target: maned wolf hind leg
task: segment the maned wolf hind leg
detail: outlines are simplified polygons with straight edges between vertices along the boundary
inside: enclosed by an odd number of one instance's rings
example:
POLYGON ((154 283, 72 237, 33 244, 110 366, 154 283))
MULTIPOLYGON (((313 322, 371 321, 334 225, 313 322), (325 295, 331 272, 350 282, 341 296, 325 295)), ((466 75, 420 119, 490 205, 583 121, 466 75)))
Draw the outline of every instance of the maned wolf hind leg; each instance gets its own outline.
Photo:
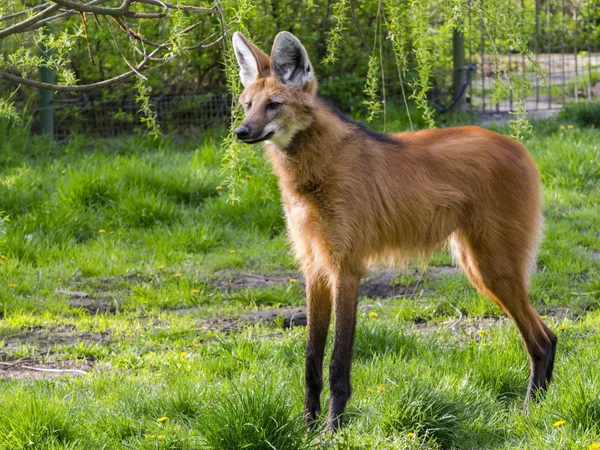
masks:
POLYGON ((510 244, 515 241, 506 240, 499 245, 493 245, 498 243, 469 239, 459 232, 454 235, 453 250, 472 284, 481 292, 501 307, 514 321, 519 330, 530 358, 531 368, 531 376, 525 401, 525 407, 531 399, 535 399, 538 391, 544 391, 551 380, 557 343, 557 337, 543 322, 531 305, 527 291, 527 250, 519 249, 510 244))
POLYGON ((331 290, 326 280, 316 275, 307 277, 306 283, 307 295, 307 334, 305 375, 306 389, 304 411, 304 418, 310 430, 321 411, 320 402, 320 395, 323 388, 323 359, 330 320, 332 299, 331 290))

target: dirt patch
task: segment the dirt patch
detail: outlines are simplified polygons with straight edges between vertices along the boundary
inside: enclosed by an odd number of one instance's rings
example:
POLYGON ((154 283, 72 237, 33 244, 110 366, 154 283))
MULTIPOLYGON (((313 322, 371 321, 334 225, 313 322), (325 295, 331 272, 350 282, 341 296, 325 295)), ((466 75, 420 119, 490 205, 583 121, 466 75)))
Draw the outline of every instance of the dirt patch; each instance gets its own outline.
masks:
POLYGON ((113 313, 118 312, 118 302, 114 299, 106 297, 94 297, 89 293, 81 291, 73 291, 61 289, 56 289, 55 292, 69 298, 70 307, 82 309, 90 314, 113 313))
POLYGON ((15 351, 24 345, 32 346, 36 348, 36 353, 50 355, 52 354, 52 347, 63 344, 66 345, 76 345, 80 342, 87 344, 96 344, 105 343, 110 340, 110 335, 108 332, 96 333, 85 333, 77 332, 74 327, 65 326, 65 327, 51 329, 45 328, 33 328, 25 329, 21 332, 3 337, 4 343, 0 349, 0 360, 11 358, 15 351))
POLYGON ((89 296, 91 297, 76 298, 72 298, 69 303, 74 308, 78 308, 83 310, 91 314, 113 313, 118 312, 118 304, 115 299, 109 298, 96 298, 89 296))
POLYGON ((10 361, 0 361, 0 380, 39 380, 53 378, 63 376, 79 376, 87 374, 92 368, 92 363, 72 360, 65 360, 46 362, 30 358, 22 358, 22 359, 10 361))
POLYGON ((306 326, 307 322, 306 307, 295 307, 293 308, 285 308, 267 309, 244 315, 237 318, 216 318, 204 322, 200 328, 203 331, 219 331, 227 333, 232 332, 239 331, 250 326, 258 324, 281 324, 285 329, 296 326, 306 326))
POLYGON ((217 278, 212 280, 208 280, 207 284, 214 288, 229 292, 229 291, 254 288, 263 288, 278 285, 290 284, 290 279, 296 280, 299 284, 304 285, 304 279, 296 274, 282 275, 259 275, 255 274, 239 273, 234 276, 222 278, 217 278))
POLYGON ((443 328, 447 328, 453 332, 458 332, 467 335, 471 335, 483 330, 482 336, 486 331, 493 328, 509 326, 511 320, 505 316, 494 316, 468 317, 460 316, 453 320, 442 323, 436 323, 432 324, 427 322, 417 323, 414 326, 414 330, 424 334, 428 334, 438 331, 443 328))
MULTIPOLYGON (((359 288, 359 297, 387 300, 405 297, 411 297, 421 292, 424 288, 424 282, 449 275, 461 274, 460 268, 449 266, 439 267, 430 267, 424 271, 414 268, 402 271, 394 270, 376 270, 364 277, 359 288)), ((200 328, 205 331, 221 331, 226 332, 237 331, 251 325, 260 323, 265 324, 279 323, 285 328, 306 325, 306 309, 302 307, 283 307, 285 308, 266 309, 236 318, 218 318, 207 321, 200 328)), ((293 278, 300 286, 304 287, 304 279, 300 276, 292 274, 286 275, 261 275, 241 273, 228 278, 217 278, 206 283, 214 288, 224 290, 228 292, 241 289, 258 288, 288 284, 293 278)), ((177 312, 186 313, 192 312, 196 308, 187 308, 177 312)), ((362 302, 361 307, 366 308, 371 306, 362 302)))
MULTIPOLYGON (((451 266, 441 266, 439 267, 430 267, 426 270, 410 269, 402 271, 394 270, 376 270, 364 277, 359 288, 359 296, 371 298, 382 298, 412 296, 422 288, 421 281, 430 280, 448 275, 454 275, 462 273, 459 268, 451 266), (400 277, 409 277, 414 281, 403 283, 399 282, 400 277)), ((241 273, 230 277, 216 279, 207 281, 207 284, 214 288, 229 291, 254 288, 263 288, 272 286, 289 284, 291 278, 304 287, 304 278, 296 274, 282 275, 262 275, 241 273)))
POLYGON ((396 270, 383 270, 375 271, 368 275, 363 279, 359 288, 359 296, 363 296, 369 298, 378 298, 385 299, 414 296, 423 289, 423 281, 430 281, 434 279, 449 275, 454 275, 462 273, 459 268, 451 266, 442 266, 438 267, 430 267, 425 270, 411 269, 400 272, 396 270), (403 282, 399 282, 401 276, 408 277, 413 281, 403 282))
MULTIPOLYGON (((298 326, 306 326, 307 322, 306 307, 283 307, 282 308, 266 309, 234 318, 215 318, 203 322, 199 329, 203 331, 218 331, 227 333, 241 331, 250 326, 258 324, 271 325, 279 325, 286 329, 298 326)), ((446 327, 453 332, 461 333, 467 335, 475 334, 479 331, 493 328, 510 326, 512 322, 508 316, 492 316, 470 317, 462 312, 455 319, 442 323, 430 323, 423 319, 416 319, 413 325, 415 331, 425 334, 431 333, 446 327)), ((570 308, 556 307, 541 310, 542 316, 560 320, 577 317, 572 314, 570 308)), ((359 303, 359 310, 366 311, 371 309, 374 304, 366 303, 359 303)))
POLYGON ((592 251, 591 255, 592 259, 596 260, 600 260, 600 251, 592 251))

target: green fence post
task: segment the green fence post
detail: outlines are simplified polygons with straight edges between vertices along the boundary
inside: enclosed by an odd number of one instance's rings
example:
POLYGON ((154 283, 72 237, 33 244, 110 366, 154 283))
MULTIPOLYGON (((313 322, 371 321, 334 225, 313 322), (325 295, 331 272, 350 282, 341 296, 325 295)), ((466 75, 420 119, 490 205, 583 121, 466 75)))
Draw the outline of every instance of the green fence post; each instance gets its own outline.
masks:
POLYGON ((454 95, 455 109, 462 112, 466 111, 466 92, 465 85, 466 81, 465 58, 465 41, 463 32, 455 28, 453 31, 453 91, 454 95))
MULTIPOLYGON (((53 139, 54 137, 54 111, 52 105, 55 91, 47 89, 40 89, 40 118, 42 134, 46 135, 53 139)), ((47 67, 43 66, 39 68, 40 78, 41 82, 53 84, 55 79, 53 71, 47 67)), ((49 58, 49 51, 43 43, 41 49, 43 59, 46 60, 49 58)), ((49 26, 45 26, 44 29, 44 35, 46 36, 50 34, 49 26)))

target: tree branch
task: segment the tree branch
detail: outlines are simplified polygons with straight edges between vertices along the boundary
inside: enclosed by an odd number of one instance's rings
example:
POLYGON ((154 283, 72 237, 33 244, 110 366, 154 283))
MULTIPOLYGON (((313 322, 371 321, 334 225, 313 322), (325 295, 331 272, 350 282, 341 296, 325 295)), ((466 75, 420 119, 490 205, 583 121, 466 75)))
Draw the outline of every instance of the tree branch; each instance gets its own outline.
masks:
POLYGON ((146 18, 161 18, 166 16, 166 13, 137 13, 128 9, 131 3, 125 2, 120 8, 111 8, 101 7, 93 5, 81 3, 73 0, 52 0, 55 4, 80 12, 87 12, 102 15, 106 15, 114 17, 146 18))
MULTIPOLYGON (((80 11, 71 10, 66 11, 56 15, 41 19, 29 26, 25 29, 20 31, 29 32, 42 27, 47 24, 57 21, 76 14, 80 14, 80 11)), ((91 5, 95 5, 105 3, 111 0, 93 0, 87 4, 91 5)), ((10 34, 15 34, 14 32, 10 34)))
MULTIPOLYGON (((145 43, 155 48, 149 54, 143 49, 143 60, 135 66, 128 61, 117 44, 117 50, 131 70, 103 81, 80 85, 64 85, 41 82, 7 72, 0 72, 0 78, 16 83, 41 89, 66 92, 81 92, 105 87, 124 80, 134 75, 143 76, 140 72, 158 67, 174 59, 173 55, 166 55, 162 56, 158 53, 169 49, 171 45, 171 39, 188 33, 204 22, 199 22, 192 24, 161 44, 146 39, 138 32, 134 32, 125 22, 126 18, 138 18, 159 19, 167 16, 168 12, 159 12, 139 13, 129 9, 136 3, 140 3, 160 7, 164 10, 173 9, 205 14, 218 14, 222 25, 220 30, 213 33, 197 45, 186 47, 182 50, 193 50, 211 47, 224 40, 225 29, 231 24, 225 25, 222 11, 217 3, 212 9, 192 6, 166 3, 159 0, 124 0, 119 8, 96 6, 110 0, 94 0, 84 3, 74 0, 51 0, 54 4, 46 4, 43 9, 38 7, 30 8, 29 11, 42 9, 40 12, 12 26, 0 31, 0 39, 11 35, 34 30, 41 27, 50 22, 57 21, 75 14, 80 14, 85 27, 85 14, 92 14, 98 16, 111 17, 131 39, 135 39, 141 42, 143 48, 145 43), (68 7, 66 11, 53 15, 57 10, 68 7), (151 61, 158 61, 157 64, 148 65, 151 61), (220 32, 221 36, 216 37, 220 32)), ((109 24, 109 29, 115 43, 117 43, 113 32, 109 24)), ((20 14, 14 14, 9 17, 16 17, 20 14)), ((134 45, 137 52, 141 51, 134 45)))
POLYGON ((135 0, 136 3, 141 3, 158 6, 162 7, 166 9, 175 9, 185 11, 189 11, 201 13, 213 14, 217 14, 219 12, 215 7, 211 8, 204 8, 187 5, 180 5, 164 2, 157 0, 135 0))
POLYGON ((25 30, 32 25, 41 20, 51 15, 55 11, 59 9, 61 5, 55 4, 49 5, 43 11, 10 27, 0 30, 0 39, 4 38, 13 34, 15 34, 25 30))
POLYGON ((0 17, 0 22, 6 21, 9 20, 14 19, 23 15, 28 15, 26 14, 30 13, 43 9, 47 8, 49 6, 48 5, 44 3, 39 5, 38 5, 28 9, 10 14, 5 16, 0 17))
POLYGON ((43 89, 66 92, 81 92, 106 87, 115 83, 126 79, 139 72, 153 68, 151 67, 146 67, 146 65, 150 59, 165 47, 159 47, 149 53, 134 69, 109 79, 98 82, 82 85, 76 85, 72 86, 51 84, 37 81, 4 72, 0 72, 0 78, 28 86, 43 89))

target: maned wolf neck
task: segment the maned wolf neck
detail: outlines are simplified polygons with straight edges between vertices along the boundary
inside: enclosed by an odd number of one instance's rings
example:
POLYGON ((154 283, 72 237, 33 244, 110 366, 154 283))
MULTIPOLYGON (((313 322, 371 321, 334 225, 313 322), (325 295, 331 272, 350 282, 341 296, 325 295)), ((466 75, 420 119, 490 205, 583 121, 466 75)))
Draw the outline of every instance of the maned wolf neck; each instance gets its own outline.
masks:
POLYGON ((341 113, 322 98, 317 97, 314 108, 310 112, 313 117, 312 124, 304 130, 297 133, 286 148, 281 149, 271 143, 265 145, 282 189, 291 189, 301 193, 312 190, 322 182, 330 164, 337 154, 352 141, 357 139, 364 140, 365 138, 396 145, 401 143, 400 139, 391 136, 366 129, 362 124, 352 121, 341 113))

